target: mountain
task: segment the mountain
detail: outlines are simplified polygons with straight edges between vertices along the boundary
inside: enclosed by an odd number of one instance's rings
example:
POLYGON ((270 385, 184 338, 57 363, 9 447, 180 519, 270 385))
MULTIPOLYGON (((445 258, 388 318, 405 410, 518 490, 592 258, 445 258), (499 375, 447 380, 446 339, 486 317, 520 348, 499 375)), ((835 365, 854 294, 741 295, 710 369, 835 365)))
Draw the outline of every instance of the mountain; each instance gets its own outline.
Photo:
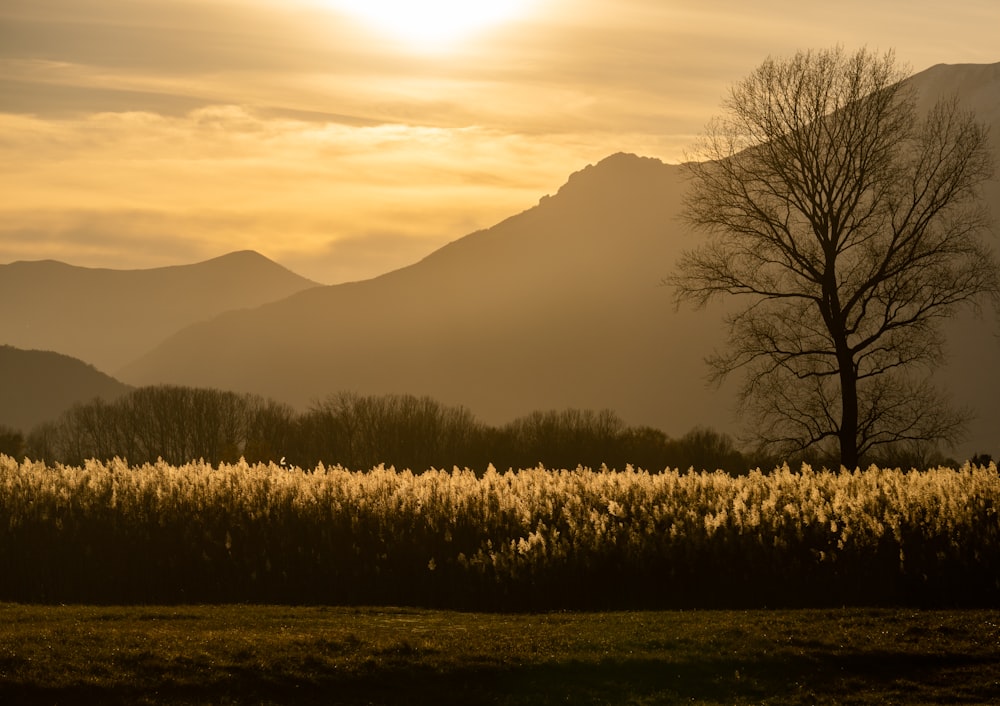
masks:
POLYGON ((372 394, 398 392, 430 395, 447 404, 464 404, 485 420, 496 424, 539 408, 614 408, 628 420, 685 432, 683 419, 725 415, 724 400, 704 391, 702 360, 705 350, 687 342, 711 340, 716 324, 698 312, 674 312, 670 290, 660 285, 684 243, 671 235, 682 190, 682 169, 653 160, 620 153, 573 175, 565 186, 530 210, 447 245, 416 264, 370 280, 313 289, 251 311, 232 312, 184 330, 122 372, 122 379, 137 384, 165 381, 257 392, 301 406, 342 388, 372 394))
POLYGON ((26 433, 39 423, 56 420, 60 414, 76 403, 89 401, 95 398, 112 400, 128 392, 130 388, 81 361, 61 354, 48 351, 24 350, 0 344, 0 388, 3 392, 0 402, 0 427, 12 427, 26 433))
MULTIPOLYGON (((447 404, 463 404, 487 422, 500 423, 533 410, 571 407, 615 410, 630 424, 649 424, 676 436, 699 424, 734 432, 734 386, 707 387, 703 358, 724 343, 723 304, 700 311, 674 310, 671 290, 660 285, 682 251, 695 246, 698 238, 678 218, 684 186, 684 167, 632 155, 617 154, 575 173, 555 195, 544 197, 534 208, 449 244, 414 265, 366 281, 311 289, 249 311, 230 312, 187 328, 121 371, 122 379, 134 384, 169 382, 258 392, 302 407, 335 391, 428 394, 447 404)), ((953 361, 935 376, 959 401, 983 412, 962 452, 984 451, 1000 455, 1000 427, 989 415, 1000 395, 996 319, 964 317, 948 323, 953 361)), ((989 97, 1000 95, 1000 65, 936 67, 913 78, 923 96, 958 87, 976 102, 980 115, 1000 136, 1000 109, 989 97)), ((994 182, 985 197, 1000 206, 1000 188, 994 182)))
POLYGON ((140 270, 115 270, 78 267, 54 261, 18 262, 0 266, 0 342, 21 348, 54 350, 86 361, 110 373, 149 350, 181 328, 232 309, 254 307, 318 285, 295 274, 255 252, 245 250, 196 264, 140 270))

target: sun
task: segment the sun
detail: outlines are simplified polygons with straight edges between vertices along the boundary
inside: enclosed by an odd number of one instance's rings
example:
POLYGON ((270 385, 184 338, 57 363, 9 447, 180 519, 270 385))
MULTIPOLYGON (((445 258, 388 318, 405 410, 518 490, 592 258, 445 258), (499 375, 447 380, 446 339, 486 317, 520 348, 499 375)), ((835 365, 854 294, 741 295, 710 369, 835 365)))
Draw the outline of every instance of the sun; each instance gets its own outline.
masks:
POLYGON ((480 30, 491 27, 513 18, 520 14, 527 0, 331 0, 332 5, 353 15, 375 28, 413 45, 425 48, 441 47, 466 37, 480 30))

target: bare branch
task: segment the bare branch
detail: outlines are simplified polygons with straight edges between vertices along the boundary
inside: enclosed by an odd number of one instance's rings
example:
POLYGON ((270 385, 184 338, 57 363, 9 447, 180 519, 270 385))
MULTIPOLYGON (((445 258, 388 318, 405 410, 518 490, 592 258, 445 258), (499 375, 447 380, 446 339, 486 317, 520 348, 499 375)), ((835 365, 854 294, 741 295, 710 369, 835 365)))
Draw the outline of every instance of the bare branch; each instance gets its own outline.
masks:
POLYGON ((729 348, 709 359, 716 380, 742 370, 741 402, 754 413, 759 439, 766 445, 796 450, 823 448, 835 438, 845 465, 853 466, 872 448, 907 441, 953 439, 964 415, 950 412, 929 386, 913 381, 943 358, 944 342, 937 329, 940 320, 988 295, 1000 295, 996 259, 980 238, 990 225, 978 196, 979 186, 994 173, 986 130, 953 99, 941 100, 925 117, 917 116, 915 95, 891 52, 878 56, 864 50, 850 55, 836 49, 768 60, 731 90, 724 104, 725 113, 710 124, 701 145, 703 160, 689 164, 691 183, 684 205, 686 221, 709 236, 701 247, 684 255, 670 279, 677 301, 702 305, 719 296, 734 296, 747 304, 728 318, 729 348))

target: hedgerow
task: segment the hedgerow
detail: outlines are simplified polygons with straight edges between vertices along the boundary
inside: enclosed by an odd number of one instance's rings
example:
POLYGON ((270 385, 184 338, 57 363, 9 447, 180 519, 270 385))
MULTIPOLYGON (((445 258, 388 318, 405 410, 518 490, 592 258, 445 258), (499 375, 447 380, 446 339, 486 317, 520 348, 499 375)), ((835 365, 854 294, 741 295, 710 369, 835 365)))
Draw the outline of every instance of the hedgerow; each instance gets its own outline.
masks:
POLYGON ((535 469, 508 472, 434 469, 418 474, 381 467, 362 472, 323 466, 307 471, 270 464, 128 464, 121 460, 54 467, 0 456, 0 600, 117 603, 243 602, 418 605, 486 610, 659 607, 754 607, 897 604, 942 605, 995 605, 1000 597, 1000 482, 995 465, 907 472, 873 467, 852 473, 783 468, 736 477, 723 473, 535 469))

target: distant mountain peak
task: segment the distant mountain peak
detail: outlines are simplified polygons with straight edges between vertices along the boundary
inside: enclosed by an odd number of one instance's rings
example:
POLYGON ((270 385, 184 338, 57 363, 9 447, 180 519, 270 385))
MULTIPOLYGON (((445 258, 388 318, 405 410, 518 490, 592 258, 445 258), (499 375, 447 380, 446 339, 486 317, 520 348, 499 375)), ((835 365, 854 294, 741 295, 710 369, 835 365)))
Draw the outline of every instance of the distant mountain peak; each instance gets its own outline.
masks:
POLYGON ((21 348, 57 351, 97 366, 101 370, 114 371, 180 329, 231 310, 251 308, 267 304, 320 285, 295 273, 253 250, 241 250, 198 263, 142 269, 114 269, 81 267, 51 260, 0 265, 0 329, 4 342, 21 348))
POLYGON ((146 268, 98 267, 77 265, 54 259, 26 260, 20 260, 9 263, 9 266, 72 270, 96 273, 107 272, 130 273, 147 272, 163 270, 189 269, 215 265, 268 266, 276 271, 281 270, 294 274, 304 280, 308 281, 285 267, 257 251, 250 249, 245 249, 231 252, 205 260, 196 262, 146 268))
POLYGON ((293 278, 308 286, 318 286, 318 283, 301 276, 277 262, 255 250, 245 249, 232 252, 191 265, 181 267, 221 267, 241 271, 245 273, 253 273, 267 270, 271 275, 279 273, 284 277, 293 278))
POLYGON ((201 264, 205 263, 226 261, 261 262, 267 262, 275 264, 274 261, 257 251, 250 249, 244 249, 227 253, 205 261, 201 264))
POLYGON ((589 164, 585 167, 571 174, 567 181, 567 185, 587 179, 599 177, 604 178, 608 175, 617 172, 628 172, 644 168, 658 168, 664 166, 663 162, 657 158, 640 156, 633 153, 619 152, 608 156, 594 164, 589 164))
POLYGON ((648 178, 652 172, 661 172, 668 165, 656 158, 639 156, 631 153, 618 152, 571 174, 567 181, 558 191, 558 195, 565 196, 581 192, 588 193, 594 190, 612 190, 648 178))

